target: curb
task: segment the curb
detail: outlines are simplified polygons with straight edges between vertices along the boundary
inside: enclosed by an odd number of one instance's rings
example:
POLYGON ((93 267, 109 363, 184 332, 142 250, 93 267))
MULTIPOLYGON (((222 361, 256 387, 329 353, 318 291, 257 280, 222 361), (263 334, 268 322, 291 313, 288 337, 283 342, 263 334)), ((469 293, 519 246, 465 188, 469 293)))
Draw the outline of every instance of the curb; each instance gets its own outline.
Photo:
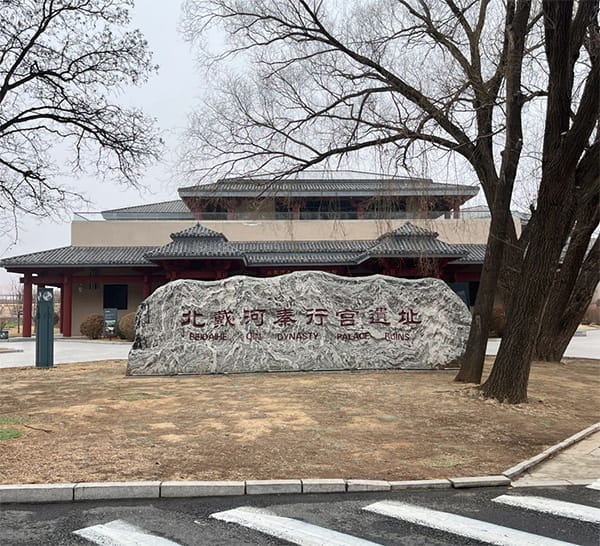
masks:
POLYGON ((171 481, 109 482, 92 482, 53 484, 30 484, 0 485, 0 504, 19 503, 45 503, 74 502, 90 500, 115 500, 211 497, 276 494, 306 494, 374 492, 408 490, 424 490, 475 487, 503 486, 510 485, 511 480, 501 475, 481 477, 398 481, 345 479, 303 479, 228 481, 171 481))
POLYGON ((533 481, 521 485, 512 483, 513 478, 577 442, 600 430, 600 421, 535 456, 512 467, 499 475, 451 478, 446 479, 393 481, 350 479, 295 479, 228 481, 155 481, 123 482, 92 482, 49 484, 28 484, 0 485, 0 504, 19 503, 44 503, 75 502, 89 500, 115 500, 214 497, 274 494, 308 494, 374 492, 408 490, 455 489, 485 487, 528 487, 578 485, 587 485, 595 480, 572 480, 568 479, 533 481))
POLYGON ((502 474, 511 480, 533 467, 537 465, 567 448, 579 441, 582 440, 596 432, 600 431, 600 422, 598 422, 579 432, 557 444, 548 448, 539 454, 512 467, 504 471, 502 474))

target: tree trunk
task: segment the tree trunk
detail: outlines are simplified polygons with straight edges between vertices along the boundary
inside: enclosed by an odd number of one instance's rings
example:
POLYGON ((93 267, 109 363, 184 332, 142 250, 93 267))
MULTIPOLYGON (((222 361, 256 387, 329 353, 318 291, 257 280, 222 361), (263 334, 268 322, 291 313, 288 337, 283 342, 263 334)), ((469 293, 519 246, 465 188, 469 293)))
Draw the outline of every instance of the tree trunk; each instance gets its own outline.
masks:
POLYGON ((560 315, 549 317, 549 325, 545 323, 548 312, 548 307, 544 315, 544 328, 538 337, 535 359, 540 360, 558 362, 562 359, 565 351, 592 300, 594 291, 600 280, 600 238, 596 240, 584 262, 574 288, 569 299, 566 309, 562 310, 560 315))
POLYGON ((591 300, 599 276, 597 242, 589 252, 590 241, 600 221, 600 210, 599 206, 600 196, 599 180, 600 162, 600 142, 597 137, 596 142, 588 149, 577 170, 576 181, 579 196, 575 224, 564 260, 559 271, 557 271, 541 323, 543 326, 538 337, 534 360, 560 361, 571 338, 574 334, 591 300))
POLYGON ((527 401, 527 389, 531 363, 535 345, 532 341, 537 339, 540 319, 542 315, 544 304, 552 283, 552 272, 556 270, 562 245, 552 240, 555 224, 547 219, 541 223, 537 236, 532 237, 532 242, 524 261, 521 281, 515 288, 507 317, 505 333, 493 367, 489 377, 482 387, 482 391, 485 397, 493 397, 501 402, 520 403, 527 401))
MULTIPOLYGON (((464 358, 455 381, 469 383, 480 383, 484 364, 493 307, 496 294, 496 289, 502 264, 505 237, 501 235, 506 232, 506 219, 504 215, 504 227, 501 227, 502 215, 499 213, 492 216, 486 249, 486 253, 482 270, 480 283, 473 312, 473 316, 464 358)), ((506 197, 510 199, 510 194, 506 197)))
POLYGON ((544 1, 545 45, 549 69, 549 83, 542 158, 542 174, 534 223, 523 262, 520 281, 515 287, 508 314, 506 331, 491 373, 482 389, 484 396, 512 403, 526 402, 530 369, 544 307, 559 263, 560 255, 572 221, 572 211, 576 196, 576 171, 598 119, 600 66, 598 57, 591 54, 591 68, 585 83, 576 114, 572 119, 570 108, 572 96, 574 65, 582 32, 593 19, 598 3, 582 3, 576 17, 577 24, 571 24, 573 2, 557 2, 544 1))
POLYGON ((496 183, 492 203, 488 199, 491 215, 491 219, 484 262, 464 359, 455 381, 480 383, 482 375, 493 306, 502 265, 505 246, 507 242, 516 244, 516 235, 510 212, 510 205, 514 182, 522 148, 522 128, 521 119, 523 102, 520 93, 523 52, 531 3, 527 1, 521 1, 507 21, 506 36, 508 44, 506 64, 506 82, 507 98, 506 103, 507 117, 505 145, 502 154, 500 173, 496 183))

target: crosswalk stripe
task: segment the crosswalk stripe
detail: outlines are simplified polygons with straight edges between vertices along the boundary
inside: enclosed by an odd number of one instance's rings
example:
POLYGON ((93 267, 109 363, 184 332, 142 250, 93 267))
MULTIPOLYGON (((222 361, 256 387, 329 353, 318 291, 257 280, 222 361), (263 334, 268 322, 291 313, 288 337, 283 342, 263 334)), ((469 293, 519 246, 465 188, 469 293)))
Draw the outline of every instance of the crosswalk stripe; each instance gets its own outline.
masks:
POLYGON ((579 504, 564 501, 541 497, 531 496, 502 495, 493 499, 494 502, 544 513, 592 523, 600 523, 600 509, 579 504))
POLYGON ((587 488, 591 489, 600 490, 600 479, 598 479, 586 486, 587 488))
POLYGON ((72 533, 86 539, 95 544, 106 546, 180 546, 178 543, 150 534, 141 529, 121 520, 115 520, 105 524, 101 524, 81 529, 72 533))
POLYGON ((315 525, 290 518, 275 515, 266 510, 250 507, 240 507, 235 509, 212 514, 210 517, 219 520, 237 524, 292 543, 301 546, 380 546, 372 542, 315 525))
POLYGON ((498 546, 530 546, 534 544, 541 546, 555 546, 571 544, 546 537, 478 520, 395 501, 380 501, 365 507, 363 509, 375 513, 427 527, 490 544, 498 546))

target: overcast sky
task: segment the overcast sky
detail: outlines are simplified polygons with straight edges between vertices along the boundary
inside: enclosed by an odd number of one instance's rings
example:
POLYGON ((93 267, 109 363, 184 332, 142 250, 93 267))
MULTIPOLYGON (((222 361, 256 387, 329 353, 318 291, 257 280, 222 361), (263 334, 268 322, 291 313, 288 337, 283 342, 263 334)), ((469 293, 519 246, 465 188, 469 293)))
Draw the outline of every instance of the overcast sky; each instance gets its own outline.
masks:
MULTIPOLYGON (((147 39, 155 61, 159 66, 159 73, 151 78, 144 86, 127 90, 121 99, 124 103, 141 107, 148 115, 156 117, 167 145, 163 161, 149 170, 143 180, 141 192, 107 181, 100 182, 91 178, 84 178, 72 181, 66 179, 65 184, 75 186, 78 192, 86 196, 90 203, 79 208, 83 212, 96 212, 108 209, 166 200, 176 199, 178 183, 174 176, 174 155, 187 123, 187 116, 199 103, 206 84, 201 71, 195 65, 190 45, 184 41, 178 30, 182 0, 137 0, 132 16, 132 26, 141 30, 147 39)), ((0 234, 0 257, 15 256, 70 245, 70 214, 59 221, 33 218, 21 218, 17 243, 13 233, 0 234)), ((472 176, 467 178, 449 163, 432 166, 432 172, 422 174, 441 182, 475 183, 472 176)), ((0 293, 6 293, 19 275, 10 274, 0 267, 0 293)), ((185 180, 185 184, 194 184, 193 180, 185 180)))
MULTIPOLYGON (((202 75, 195 67, 190 47, 179 34, 177 28, 182 0, 137 0, 133 14, 133 26, 142 30, 154 55, 153 59, 160 67, 158 74, 142 87, 128 90, 123 98, 124 102, 140 106, 149 115, 157 118, 159 127, 164 131, 167 144, 164 161, 148 171, 142 182, 145 189, 140 192, 106 181, 101 184, 93 179, 83 179, 76 181, 78 190, 89 198, 90 205, 82 208, 86 211, 97 211, 131 205, 177 198, 177 184, 173 179, 172 159, 170 155, 177 146, 178 138, 186 124, 187 115, 199 101, 203 84, 202 75)), ((69 245, 71 215, 58 222, 50 220, 23 218, 17 242, 13 245, 14 233, 0 234, 0 257, 19 255, 69 245)), ((6 292, 13 279, 18 279, 19 275, 11 275, 0 267, 0 292, 6 292)))

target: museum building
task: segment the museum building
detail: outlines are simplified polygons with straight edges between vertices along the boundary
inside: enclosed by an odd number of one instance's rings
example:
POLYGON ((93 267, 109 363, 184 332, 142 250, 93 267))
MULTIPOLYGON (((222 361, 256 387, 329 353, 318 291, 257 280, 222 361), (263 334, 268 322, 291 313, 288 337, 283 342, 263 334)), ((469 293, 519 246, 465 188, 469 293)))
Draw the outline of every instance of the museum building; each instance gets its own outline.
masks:
POLYGON ((462 206, 479 192, 475 186, 436 183, 429 179, 399 177, 351 172, 313 172, 302 173, 293 179, 240 178, 224 179, 215 183, 179 188, 177 200, 103 211, 97 219, 91 214, 76 214, 71 226, 71 246, 2 259, 0 264, 10 272, 19 273, 24 287, 24 337, 31 337, 33 285, 58 287, 61 296, 60 329, 64 336, 78 335, 81 322, 91 313, 102 313, 104 308, 117 308, 120 316, 136 310, 138 304, 158 287, 175 279, 217 280, 236 275, 268 277, 300 270, 319 270, 346 276, 382 274, 405 278, 436 277, 445 280, 469 306, 473 304, 480 278, 490 220, 485 214, 468 215, 462 206))

